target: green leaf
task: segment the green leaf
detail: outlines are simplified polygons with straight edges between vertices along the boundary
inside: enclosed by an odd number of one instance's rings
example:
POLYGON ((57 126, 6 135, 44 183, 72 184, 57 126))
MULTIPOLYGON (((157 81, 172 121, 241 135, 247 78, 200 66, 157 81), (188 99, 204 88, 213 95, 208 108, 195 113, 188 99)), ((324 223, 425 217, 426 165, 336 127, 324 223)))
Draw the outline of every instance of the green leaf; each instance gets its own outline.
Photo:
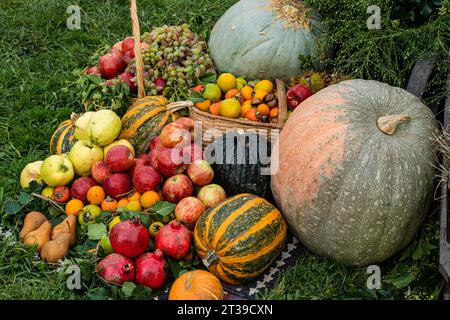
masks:
POLYGON ((124 296, 129 297, 131 296, 133 292, 136 287, 136 285, 132 282, 124 282, 122 286, 122 292, 126 295, 124 296))
POLYGON ((99 76, 91 74, 89 75, 83 75, 87 78, 93 83, 97 85, 100 85, 102 81, 102 80, 99 76))
POLYGON ((200 103, 205 101, 206 100, 201 93, 194 91, 193 91, 190 97, 190 100, 194 103, 200 103))
POLYGON ((200 83, 204 84, 211 83, 215 83, 217 80, 217 75, 214 73, 206 73, 201 77, 200 82, 200 83))
POLYGON ((155 213, 161 216, 166 216, 173 212, 175 209, 176 205, 172 203, 165 201, 159 201, 150 208, 155 211, 155 213))
POLYGON ((143 225, 148 229, 152 221, 152 220, 149 214, 141 213, 140 216, 140 220, 143 225))
POLYGON ((133 291, 132 298, 138 300, 140 300, 149 299, 152 293, 152 290, 149 288, 144 286, 138 285, 133 291))
POLYGON ((93 288, 87 292, 87 297, 91 300, 108 300, 109 298, 107 291, 105 288, 93 288))
POLYGON ((27 205, 28 204, 33 201, 34 197, 30 194, 22 191, 19 195, 19 203, 23 206, 27 205))
POLYGON ((403 288, 407 286, 414 280, 410 272, 404 272, 399 276, 395 278, 390 278, 386 280, 389 284, 390 283, 399 289, 403 288))
POLYGON ((19 202, 12 200, 8 200, 5 206, 5 208, 6 214, 11 215, 15 215, 21 211, 22 209, 22 207, 19 202))
POLYGON ((89 224, 88 227, 88 238, 91 240, 100 240, 102 236, 106 234, 107 230, 105 225, 102 223, 98 223, 96 224, 89 224))

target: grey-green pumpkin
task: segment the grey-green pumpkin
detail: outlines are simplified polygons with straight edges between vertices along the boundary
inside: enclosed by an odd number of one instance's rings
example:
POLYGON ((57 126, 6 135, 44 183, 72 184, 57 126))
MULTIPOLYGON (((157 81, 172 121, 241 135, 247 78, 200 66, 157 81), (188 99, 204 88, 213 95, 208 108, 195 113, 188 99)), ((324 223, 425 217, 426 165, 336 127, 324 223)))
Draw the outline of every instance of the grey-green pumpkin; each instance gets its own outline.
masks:
POLYGON ((361 80, 349 80, 329 87, 312 96, 298 106, 281 132, 272 154, 272 164, 275 170, 271 180, 273 194, 291 228, 305 246, 316 253, 352 265, 366 265, 383 261, 397 252, 409 243, 421 224, 432 200, 435 156, 435 151, 431 142, 438 129, 433 113, 416 97, 404 90, 375 81, 361 80))
POLYGON ((298 74, 305 60, 298 57, 312 57, 313 61, 325 56, 319 52, 318 40, 323 32, 323 27, 319 16, 313 11, 305 6, 302 1, 286 0, 241 0, 229 9, 216 23, 211 33, 208 45, 215 64, 221 72, 228 72, 251 79, 287 79, 298 74))

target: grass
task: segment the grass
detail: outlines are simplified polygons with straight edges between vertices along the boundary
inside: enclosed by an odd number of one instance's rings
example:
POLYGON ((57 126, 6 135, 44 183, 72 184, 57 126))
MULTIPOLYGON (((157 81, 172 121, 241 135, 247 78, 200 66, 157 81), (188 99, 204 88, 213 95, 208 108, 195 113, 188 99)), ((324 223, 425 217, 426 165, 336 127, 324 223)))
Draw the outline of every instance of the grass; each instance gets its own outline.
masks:
MULTIPOLYGON (((0 4, 0 57, 2 64, 0 71, 0 181, 0 217, 4 213, 6 200, 19 192, 18 178, 23 167, 29 162, 45 158, 48 153, 48 142, 57 124, 68 118, 72 111, 79 112, 83 110, 77 95, 67 85, 75 80, 74 69, 84 68, 93 52, 99 47, 111 44, 131 34, 128 1, 120 0, 99 1, 37 0, 2 0, 0 4), (66 7, 78 3, 82 10, 81 30, 69 30, 66 26, 66 7)), ((274 290, 267 291, 259 298, 282 299, 382 298, 437 298, 441 283, 437 268, 438 215, 434 213, 429 218, 414 242, 404 252, 383 265, 383 290, 375 294, 364 289, 367 277, 365 268, 353 268, 335 263, 306 252, 299 260, 296 266, 282 274, 274 290)), ((66 289, 66 274, 33 259, 33 251, 0 236, 0 299, 83 299, 87 296, 66 289)), ((153 25, 188 23, 194 31, 206 37, 219 16, 236 1, 186 0, 138 0, 141 31, 149 30, 153 25)), ((6 216, 1 223, 17 232, 16 226, 21 217, 6 216)))

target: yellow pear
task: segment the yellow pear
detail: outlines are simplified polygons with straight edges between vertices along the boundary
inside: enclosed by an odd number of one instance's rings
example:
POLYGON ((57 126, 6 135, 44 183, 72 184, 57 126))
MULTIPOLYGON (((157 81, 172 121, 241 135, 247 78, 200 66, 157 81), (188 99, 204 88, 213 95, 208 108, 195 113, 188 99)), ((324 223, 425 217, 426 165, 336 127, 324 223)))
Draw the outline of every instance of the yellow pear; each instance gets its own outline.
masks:
POLYGON ((45 215, 41 213, 36 211, 32 211, 25 216, 23 226, 19 234, 19 240, 23 240, 27 234, 35 230, 41 226, 44 222, 48 220, 45 215))
POLYGON ((70 243, 70 247, 72 247, 76 242, 76 225, 77 219, 75 215, 68 215, 64 220, 54 227, 51 233, 51 239, 53 240, 57 238, 60 234, 65 233, 69 233, 71 237, 70 243))
POLYGON ((71 233, 62 233, 53 240, 46 242, 42 248, 41 253, 41 258, 45 261, 54 263, 63 258, 67 255, 69 248, 71 240, 71 233))
POLYGON ((48 221, 43 222, 40 227, 35 230, 31 232, 26 235, 23 241, 24 244, 32 246, 32 245, 36 244, 38 245, 37 250, 39 251, 41 250, 43 245, 50 240, 51 231, 52 229, 52 224, 48 221))

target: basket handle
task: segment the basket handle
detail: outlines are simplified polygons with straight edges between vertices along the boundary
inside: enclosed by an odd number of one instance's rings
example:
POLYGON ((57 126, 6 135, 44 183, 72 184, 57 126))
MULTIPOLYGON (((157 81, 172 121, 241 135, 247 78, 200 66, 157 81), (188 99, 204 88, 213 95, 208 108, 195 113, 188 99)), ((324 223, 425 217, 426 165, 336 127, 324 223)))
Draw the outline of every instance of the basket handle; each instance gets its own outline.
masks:
POLYGON ((284 81, 280 80, 281 79, 277 79, 275 80, 276 84, 278 93, 278 103, 279 109, 278 122, 277 124, 282 127, 285 124, 287 115, 287 109, 286 94, 285 85, 284 81))
POLYGON ((144 85, 144 65, 141 52, 140 44, 141 40, 141 36, 140 31, 139 22, 137 14, 137 7, 136 0, 130 0, 130 9, 133 35, 134 39, 134 48, 136 64, 136 73, 138 92, 138 98, 144 98, 146 95, 146 91, 144 85))

